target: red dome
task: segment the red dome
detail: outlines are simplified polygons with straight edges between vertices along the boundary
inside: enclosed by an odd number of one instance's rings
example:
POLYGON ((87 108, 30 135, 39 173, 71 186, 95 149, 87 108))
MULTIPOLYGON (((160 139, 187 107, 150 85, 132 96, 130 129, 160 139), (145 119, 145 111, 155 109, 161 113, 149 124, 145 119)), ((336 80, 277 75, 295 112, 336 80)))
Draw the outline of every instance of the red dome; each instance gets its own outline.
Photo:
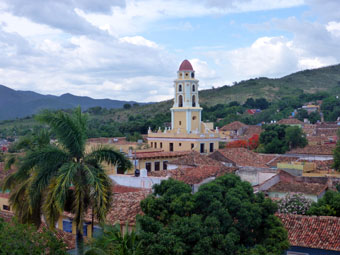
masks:
POLYGON ((193 68, 191 64, 188 60, 184 60, 181 64, 179 68, 179 71, 193 71, 193 68))

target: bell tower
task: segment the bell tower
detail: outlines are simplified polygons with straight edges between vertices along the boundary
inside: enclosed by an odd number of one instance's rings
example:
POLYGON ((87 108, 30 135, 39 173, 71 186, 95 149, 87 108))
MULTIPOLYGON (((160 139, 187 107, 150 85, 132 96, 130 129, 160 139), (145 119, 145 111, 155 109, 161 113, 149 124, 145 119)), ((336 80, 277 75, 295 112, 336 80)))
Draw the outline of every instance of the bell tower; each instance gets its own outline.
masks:
POLYGON ((198 86, 198 81, 195 77, 195 72, 191 64, 188 60, 184 60, 181 64, 177 73, 177 78, 174 82, 174 103, 171 109, 171 118, 172 120, 171 125, 171 129, 182 133, 201 133, 201 113, 202 109, 199 105, 198 86))

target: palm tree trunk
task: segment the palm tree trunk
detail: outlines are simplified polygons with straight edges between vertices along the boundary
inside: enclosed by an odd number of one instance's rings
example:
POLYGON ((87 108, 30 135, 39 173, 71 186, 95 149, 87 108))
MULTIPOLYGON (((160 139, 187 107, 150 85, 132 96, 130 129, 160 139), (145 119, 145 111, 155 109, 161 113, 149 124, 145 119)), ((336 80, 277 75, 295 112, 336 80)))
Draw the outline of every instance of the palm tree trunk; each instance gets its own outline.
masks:
POLYGON ((83 255, 84 253, 84 245, 83 234, 78 230, 77 229, 76 238, 76 247, 77 255, 83 255))

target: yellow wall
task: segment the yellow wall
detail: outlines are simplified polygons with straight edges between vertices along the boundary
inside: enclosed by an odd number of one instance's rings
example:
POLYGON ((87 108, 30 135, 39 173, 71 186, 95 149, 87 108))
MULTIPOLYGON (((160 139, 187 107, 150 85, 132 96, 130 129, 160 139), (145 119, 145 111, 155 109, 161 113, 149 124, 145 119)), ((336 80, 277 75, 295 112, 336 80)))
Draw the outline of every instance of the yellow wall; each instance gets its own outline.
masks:
MULTIPOLYGON (((62 216, 60 216, 56 227, 61 230, 63 230, 63 220, 66 219, 64 220, 69 220, 69 218, 62 216)), ((92 237, 92 224, 88 224, 87 227, 87 237, 92 237)), ((75 222, 72 222, 72 234, 76 235, 76 226, 75 222)))
POLYGON ((214 151, 218 149, 219 143, 218 141, 207 141, 203 142, 195 141, 194 142, 190 141, 186 141, 166 140, 166 141, 161 138, 159 138, 159 140, 148 141, 148 143, 151 148, 154 148, 155 142, 157 143, 157 148, 161 148, 159 146, 160 142, 162 142, 162 150, 166 151, 170 151, 170 143, 174 143, 173 144, 174 151, 187 151, 194 150, 198 152, 200 152, 200 144, 203 143, 205 144, 205 149, 207 153, 209 153, 210 143, 214 143, 214 151), (194 144, 194 148, 192 150, 191 144, 194 144), (152 142, 152 147, 151 145, 152 142))
POLYGON ((199 112, 195 111, 196 112, 192 111, 191 114, 191 129, 192 131, 199 130, 200 126, 199 116, 199 112))
MULTIPOLYGON (((2 211, 6 211, 8 210, 3 210, 3 205, 5 205, 9 206, 9 203, 8 198, 0 197, 0 210, 2 211)), ((12 211, 12 208, 10 208, 11 210, 9 211, 12 211)))
POLYGON ((181 131, 185 131, 186 129, 186 112, 182 111, 179 112, 175 111, 174 114, 174 128, 177 133, 178 128, 182 129, 181 130, 181 131))

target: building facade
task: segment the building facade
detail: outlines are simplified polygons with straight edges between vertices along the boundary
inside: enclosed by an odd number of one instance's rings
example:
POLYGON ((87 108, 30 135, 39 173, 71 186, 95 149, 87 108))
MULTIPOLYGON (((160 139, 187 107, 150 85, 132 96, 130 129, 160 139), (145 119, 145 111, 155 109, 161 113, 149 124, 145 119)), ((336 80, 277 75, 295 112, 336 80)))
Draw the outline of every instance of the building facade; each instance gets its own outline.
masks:
POLYGON ((183 60, 177 73, 177 78, 174 82, 174 103, 171 109, 171 128, 154 132, 149 129, 148 134, 148 143, 151 148, 160 149, 171 152, 174 151, 188 151, 193 150, 202 153, 210 153, 218 149, 219 139, 220 139, 218 129, 214 130, 212 124, 202 122, 201 118, 202 109, 199 104, 199 95, 198 91, 199 83, 195 76, 195 72, 191 64, 188 60, 183 60))

